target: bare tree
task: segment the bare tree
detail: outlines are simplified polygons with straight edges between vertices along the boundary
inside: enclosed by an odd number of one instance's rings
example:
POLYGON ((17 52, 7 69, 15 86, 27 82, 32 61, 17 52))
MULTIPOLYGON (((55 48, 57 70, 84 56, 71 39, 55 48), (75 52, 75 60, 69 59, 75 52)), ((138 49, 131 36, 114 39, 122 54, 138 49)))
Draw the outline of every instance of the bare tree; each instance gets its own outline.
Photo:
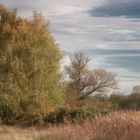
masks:
POLYGON ((113 89, 116 88, 117 83, 116 79, 116 75, 111 73, 112 72, 107 72, 106 70, 102 69, 89 70, 87 66, 90 60, 89 58, 85 56, 83 52, 77 52, 79 53, 75 53, 74 56, 70 58, 71 61, 70 66, 67 66, 66 69, 70 79, 70 84, 79 94, 80 92, 80 97, 77 99, 84 99, 85 97, 90 95, 94 93, 102 93, 109 89, 113 89))
POLYGON ((140 86, 135 86, 133 89, 133 93, 140 93, 140 86))

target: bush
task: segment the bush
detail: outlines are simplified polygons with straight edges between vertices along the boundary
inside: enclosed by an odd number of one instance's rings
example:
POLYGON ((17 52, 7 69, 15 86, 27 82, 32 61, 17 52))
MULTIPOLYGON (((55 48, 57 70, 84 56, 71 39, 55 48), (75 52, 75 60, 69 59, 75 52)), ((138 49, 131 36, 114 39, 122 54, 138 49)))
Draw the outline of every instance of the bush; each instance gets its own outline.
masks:
POLYGON ((74 122, 82 122, 86 119, 92 119, 96 117, 96 116, 109 114, 111 111, 111 109, 99 108, 92 108, 94 107, 90 108, 92 107, 88 108, 87 107, 83 108, 73 109, 69 109, 63 108, 58 110, 58 111, 50 113, 44 120, 46 124, 57 124, 61 123, 74 122))
POLYGON ((22 112, 22 111, 19 104, 18 99, 16 97, 12 98, 9 96, 1 96, 0 99, 0 115, 1 121, 2 119, 4 123, 5 122, 11 124, 13 120, 14 120, 18 117, 21 116, 22 112))
POLYGON ((140 110, 140 93, 134 93, 130 95, 129 96, 129 106, 131 109, 140 110))
POLYGON ((113 94, 110 96, 110 100, 115 107, 116 105, 116 109, 127 109, 129 104, 128 99, 128 95, 118 94, 113 94))
POLYGON ((115 107, 116 105, 116 109, 129 109, 136 110, 140 110, 140 94, 138 93, 133 93, 129 95, 118 94, 114 94, 110 96, 110 100, 115 107))

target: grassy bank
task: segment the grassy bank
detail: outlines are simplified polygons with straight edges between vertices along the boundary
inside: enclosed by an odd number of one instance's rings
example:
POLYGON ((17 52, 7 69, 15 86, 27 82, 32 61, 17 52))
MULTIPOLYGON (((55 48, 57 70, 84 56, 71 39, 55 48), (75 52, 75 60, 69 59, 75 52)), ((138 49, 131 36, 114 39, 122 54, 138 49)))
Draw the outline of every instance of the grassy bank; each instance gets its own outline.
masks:
POLYGON ((99 116, 91 121, 86 120, 83 124, 69 124, 69 123, 64 125, 54 126, 54 125, 44 129, 43 127, 42 129, 38 128, 39 129, 33 128, 23 129, 15 127, 5 126, 0 126, 0 140, 139 140, 140 136, 140 112, 128 111, 124 112, 115 112, 111 115, 106 116, 102 117, 99 116))

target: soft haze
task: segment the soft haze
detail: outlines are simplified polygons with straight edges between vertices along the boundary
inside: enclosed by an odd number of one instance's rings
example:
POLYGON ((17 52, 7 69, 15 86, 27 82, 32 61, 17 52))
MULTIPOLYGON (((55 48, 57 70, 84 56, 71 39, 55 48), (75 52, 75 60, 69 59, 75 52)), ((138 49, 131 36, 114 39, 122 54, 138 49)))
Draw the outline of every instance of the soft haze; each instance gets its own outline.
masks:
POLYGON ((17 8, 20 15, 24 16, 29 18, 34 10, 41 12, 50 24, 50 29, 54 36, 61 49, 65 55, 64 63, 68 62, 68 55, 76 51, 84 51, 92 60, 89 66, 92 68, 104 68, 118 74, 119 86, 120 90, 127 92, 131 91, 132 87, 136 85, 140 85, 140 0, 21 0, 23 1, 15 0, 0 0, 0 4, 2 4, 10 8, 17 8))

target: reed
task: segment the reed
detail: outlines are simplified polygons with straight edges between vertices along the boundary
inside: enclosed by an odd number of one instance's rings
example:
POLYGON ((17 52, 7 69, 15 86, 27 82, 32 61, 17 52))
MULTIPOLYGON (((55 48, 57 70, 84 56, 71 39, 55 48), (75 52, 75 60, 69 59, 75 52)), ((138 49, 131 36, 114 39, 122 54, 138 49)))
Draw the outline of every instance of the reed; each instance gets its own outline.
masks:
POLYGON ((40 129, 32 128, 24 129, 13 127, 4 126, 0 126, 0 140, 139 140, 140 138, 140 112, 130 111, 122 111, 120 112, 114 112, 113 114, 102 117, 103 116, 99 116, 91 121, 86 120, 84 123, 80 124, 77 123, 73 124, 67 123, 69 124, 62 124, 58 126, 54 126, 54 125, 44 129, 45 128, 40 129))

